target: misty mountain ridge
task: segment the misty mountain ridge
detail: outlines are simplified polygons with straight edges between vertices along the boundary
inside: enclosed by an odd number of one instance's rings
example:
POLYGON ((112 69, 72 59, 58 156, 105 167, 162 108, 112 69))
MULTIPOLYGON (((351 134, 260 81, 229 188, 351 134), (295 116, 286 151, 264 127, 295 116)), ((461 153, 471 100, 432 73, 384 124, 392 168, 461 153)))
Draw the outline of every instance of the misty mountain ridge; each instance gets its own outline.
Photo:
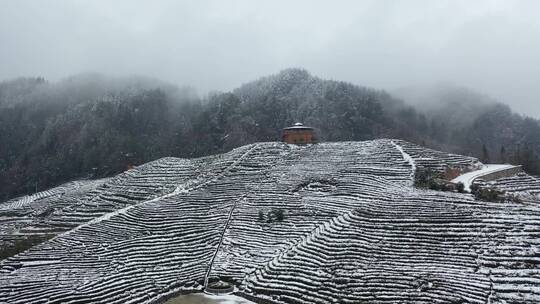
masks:
POLYGON ((110 77, 90 73, 70 77, 56 83, 50 83, 42 78, 21 78, 0 83, 0 145, 5 148, 0 151, 0 198, 7 198, 45 188, 76 178, 94 178, 112 175, 132 166, 165 156, 194 157, 224 152, 252 142, 280 140, 281 128, 299 121, 316 128, 322 141, 364 140, 378 138, 397 138, 460 154, 477 156, 485 162, 511 162, 525 165, 525 170, 539 174, 540 125, 537 120, 513 113, 509 107, 471 90, 449 87, 436 90, 413 90, 390 93, 345 82, 321 79, 302 69, 288 69, 245 84, 229 92, 215 92, 201 98, 189 87, 181 88, 159 80, 143 77, 110 77))
POLYGON ((392 91, 392 94, 403 100, 407 103, 415 107, 418 111, 427 115, 438 119, 447 118, 459 124, 471 123, 489 106, 501 103, 487 95, 479 93, 469 88, 445 83, 441 83, 430 86, 424 86, 408 87, 402 88, 392 91), (457 107, 462 108, 461 114, 451 109, 457 107))
POLYGON ((42 77, 22 77, 6 81, 0 82, 0 107, 12 107, 20 103, 31 102, 35 103, 40 102, 54 102, 74 104, 82 102, 88 102, 109 95, 123 94, 124 95, 129 94, 134 95, 148 90, 159 89, 166 92, 170 95, 174 95, 179 92, 190 95, 195 99, 199 97, 193 88, 187 87, 179 87, 173 84, 154 78, 138 75, 122 77, 115 77, 93 72, 74 75, 67 77, 57 82, 50 82, 42 77))

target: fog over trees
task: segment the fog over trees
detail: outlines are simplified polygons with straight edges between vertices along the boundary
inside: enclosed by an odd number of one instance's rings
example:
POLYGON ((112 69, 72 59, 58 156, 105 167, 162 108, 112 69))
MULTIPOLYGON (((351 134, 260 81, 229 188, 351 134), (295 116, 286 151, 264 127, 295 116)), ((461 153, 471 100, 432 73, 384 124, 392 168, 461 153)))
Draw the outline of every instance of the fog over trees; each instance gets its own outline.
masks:
POLYGON ((90 71, 119 76, 137 74, 168 80, 179 85, 192 85, 202 94, 213 90, 228 91, 254 79, 292 67, 303 67, 318 76, 391 91, 399 88, 443 82, 470 87, 509 105, 518 113, 540 118, 540 105, 537 92, 540 75, 538 55, 540 51, 540 2, 533 0, 436 0, 385 1, 375 0, 343 0, 338 2, 321 0, 273 1, 234 0, 228 1, 211 0, 191 1, 161 0, 154 1, 134 0, 88 0, 76 1, 64 0, 48 1, 46 5, 39 1, 25 0, 8 0, 0 2, 0 80, 40 76, 56 82, 67 76, 90 71))
POLYGON ((299 121, 317 128, 320 138, 327 141, 362 140, 384 137, 400 138, 435 148, 479 157, 484 161, 523 164, 528 172, 539 174, 540 133, 538 123, 540 108, 538 92, 540 41, 540 1, 466 1, 462 0, 362 1, 253 1, 245 0, 217 1, 61 0, 44 3, 27 0, 0 2, 0 200, 46 188, 73 179, 109 176, 141 163, 165 156, 194 157, 219 153, 250 142, 279 140, 281 128, 299 121))
POLYGON ((179 87, 154 79, 138 77, 121 78, 90 74, 74 76, 59 82, 50 82, 42 78, 21 78, 0 83, 0 185, 1 198, 5 198, 46 188, 72 179, 104 177, 121 172, 133 166, 165 156, 194 157, 223 152, 248 143, 279 140, 281 129, 298 121, 316 127, 320 140, 327 141, 364 140, 384 137, 404 139, 431 147, 478 157, 487 162, 509 162, 524 165, 526 170, 535 174, 540 173, 538 157, 540 153, 540 123, 536 120, 513 113, 509 107, 473 91, 461 88, 449 87, 436 89, 428 100, 436 100, 433 105, 416 108, 384 91, 355 85, 345 82, 321 79, 302 69, 289 69, 245 84, 229 92, 215 93, 200 98, 190 87, 179 87))

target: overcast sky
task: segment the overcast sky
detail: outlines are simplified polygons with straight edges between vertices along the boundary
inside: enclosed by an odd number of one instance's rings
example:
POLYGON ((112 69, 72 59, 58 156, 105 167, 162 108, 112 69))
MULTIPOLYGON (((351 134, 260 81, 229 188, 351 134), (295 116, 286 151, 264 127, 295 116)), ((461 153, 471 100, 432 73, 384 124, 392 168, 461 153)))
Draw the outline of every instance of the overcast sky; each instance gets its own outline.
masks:
POLYGON ((540 118, 540 17, 540 1, 482 1, 478 0, 372 1, 304 1, 220 0, 212 1, 150 0, 146 1, 92 0, 0 0, 0 80, 23 76, 43 76, 53 81, 80 72, 99 72, 116 75, 139 74, 155 77, 182 85, 192 85, 202 93, 211 90, 229 90, 244 83, 288 67, 303 67, 319 77, 348 81, 362 85, 391 90, 402 87, 444 82, 471 87, 511 105, 516 111, 540 118))

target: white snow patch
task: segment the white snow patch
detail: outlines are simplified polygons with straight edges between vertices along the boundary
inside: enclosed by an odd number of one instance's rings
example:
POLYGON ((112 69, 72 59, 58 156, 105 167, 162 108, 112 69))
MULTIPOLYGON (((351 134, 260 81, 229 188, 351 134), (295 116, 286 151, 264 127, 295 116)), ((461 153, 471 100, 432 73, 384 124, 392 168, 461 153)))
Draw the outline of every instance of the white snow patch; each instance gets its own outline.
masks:
POLYGON ((463 183, 467 192, 471 192, 471 186, 475 179, 486 175, 492 173, 512 168, 517 167, 513 165, 503 164, 487 164, 489 165, 484 165, 478 170, 466 173, 459 176, 452 180, 451 182, 456 183, 463 183))
POLYGON ((251 304, 251 303, 255 304, 256 303, 252 302, 240 297, 232 295, 212 295, 204 294, 204 297, 215 301, 218 303, 225 304, 251 304))
POLYGON ((412 169, 411 178, 411 183, 414 183, 414 177, 417 169, 415 160, 407 153, 404 151, 403 147, 396 143, 392 140, 391 142, 395 147, 402 155, 405 161, 407 161, 410 165, 412 169))
POLYGON ((20 262, 26 267, 27 266, 36 266, 43 265, 58 264, 62 262, 59 260, 33 260, 31 261, 24 261, 20 262))
POLYGON ((166 304, 188 303, 199 304, 208 304, 212 303, 219 304, 256 304, 243 298, 229 294, 227 295, 211 295, 203 293, 193 293, 195 294, 182 295, 178 297, 172 299, 166 302, 166 304))

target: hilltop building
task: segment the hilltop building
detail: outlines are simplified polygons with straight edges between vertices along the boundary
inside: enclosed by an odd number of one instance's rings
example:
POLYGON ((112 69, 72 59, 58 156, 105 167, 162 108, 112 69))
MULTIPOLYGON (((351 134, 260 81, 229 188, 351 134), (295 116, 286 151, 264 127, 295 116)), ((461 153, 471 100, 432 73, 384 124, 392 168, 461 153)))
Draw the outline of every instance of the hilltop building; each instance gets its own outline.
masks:
POLYGON ((314 129, 311 127, 304 126, 302 123, 296 123, 292 126, 284 129, 283 128, 282 141, 291 144, 309 144, 316 143, 317 141, 314 129))

